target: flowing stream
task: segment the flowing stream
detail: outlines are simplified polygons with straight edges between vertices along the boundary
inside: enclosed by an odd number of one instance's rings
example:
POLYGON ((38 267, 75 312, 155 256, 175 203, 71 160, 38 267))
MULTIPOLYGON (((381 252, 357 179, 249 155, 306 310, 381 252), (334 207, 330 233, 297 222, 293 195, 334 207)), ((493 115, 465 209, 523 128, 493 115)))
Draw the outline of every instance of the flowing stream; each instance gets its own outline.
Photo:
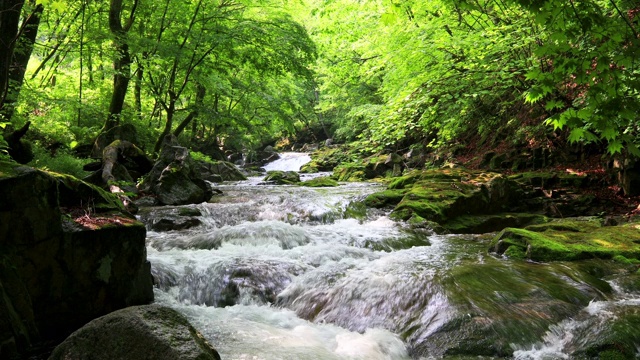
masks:
MULTIPOLYGON (((487 253, 489 236, 443 236, 412 230, 389 219, 384 212, 364 208, 357 200, 382 188, 379 184, 346 183, 334 188, 262 185, 259 177, 246 181, 215 186, 224 193, 211 202, 183 207, 199 210, 202 225, 186 230, 148 233, 148 254, 156 284, 156 301, 182 312, 219 352, 223 359, 426 359, 435 358, 468 359, 507 357, 522 359, 567 359, 589 353, 595 344, 602 344, 599 351, 612 342, 611 337, 623 338, 636 354, 640 352, 640 323, 638 280, 623 269, 612 269, 609 263, 593 261, 576 264, 538 264, 510 261, 487 253)), ((289 154, 265 167, 271 170, 296 170, 309 159, 303 155, 289 154)), ((152 208, 152 218, 177 209, 152 208)))

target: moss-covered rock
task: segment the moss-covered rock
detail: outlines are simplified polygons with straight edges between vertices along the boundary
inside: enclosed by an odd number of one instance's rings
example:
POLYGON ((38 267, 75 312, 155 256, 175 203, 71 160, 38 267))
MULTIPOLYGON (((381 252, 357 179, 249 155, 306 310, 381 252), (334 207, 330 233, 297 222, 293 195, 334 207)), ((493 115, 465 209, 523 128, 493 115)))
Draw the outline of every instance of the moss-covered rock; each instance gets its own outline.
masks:
POLYGON ((340 181, 362 181, 380 178, 390 178, 394 176, 400 176, 403 169, 402 159, 398 154, 391 154, 379 154, 371 156, 360 161, 342 163, 334 168, 332 176, 340 181))
POLYGON ((213 191, 206 182, 202 179, 200 171, 197 164, 192 158, 188 149, 179 145, 176 138, 172 135, 168 135, 164 140, 162 149, 159 157, 152 169, 142 180, 137 188, 141 191, 148 194, 155 194, 160 203, 164 205, 181 205, 205 202, 209 200, 213 195, 213 191))
POLYGON ((314 173, 324 171, 333 171, 335 167, 343 163, 348 163, 354 160, 355 156, 352 155, 350 149, 346 146, 341 146, 322 147, 310 154, 312 160, 308 163, 302 166, 300 170, 301 173, 314 173))
POLYGON ((266 177, 262 180, 268 183, 276 184, 281 185, 289 185, 296 184, 300 182, 300 177, 298 173, 294 171, 268 171, 266 177))
POLYGON ((364 201, 365 205, 375 208, 382 208, 390 206, 394 206, 398 204, 404 197, 407 192, 408 191, 403 189, 399 190, 393 189, 390 189, 374 193, 367 196, 364 201))
POLYGON ((483 215, 501 212, 509 209, 511 205, 518 197, 518 187, 512 182, 500 174, 472 171, 456 168, 453 169, 425 170, 419 174, 413 173, 392 182, 389 187, 394 188, 402 187, 408 190, 404 197, 393 211, 392 216, 397 219, 408 220, 414 213, 427 220, 436 222, 441 224, 463 215, 483 215))
POLYGON ((465 215, 456 217, 442 224, 443 228, 448 232, 456 234, 476 234, 485 233, 502 230, 507 227, 523 227, 534 224, 544 223, 549 220, 546 216, 537 214, 517 213, 499 213, 501 214, 481 215, 465 215))
POLYGON ((545 224, 530 226, 524 229, 514 228, 505 229, 495 237, 491 244, 491 251, 517 258, 525 258, 537 261, 576 260, 594 258, 610 259, 621 256, 627 259, 640 259, 640 224, 628 224, 620 226, 602 226, 599 220, 589 219, 591 220, 558 220, 545 224))
POLYGON ((196 160, 197 166, 201 174, 202 179, 213 182, 230 181, 237 181, 246 180, 247 178, 235 165, 229 162, 217 160, 196 160))
POLYGON ((352 182, 359 181, 363 181, 367 179, 364 165, 357 163, 346 163, 338 166, 333 169, 332 177, 339 181, 352 182))
POLYGON ((309 187, 334 187, 339 186, 339 183, 329 177, 320 177, 301 182, 299 185, 309 187))

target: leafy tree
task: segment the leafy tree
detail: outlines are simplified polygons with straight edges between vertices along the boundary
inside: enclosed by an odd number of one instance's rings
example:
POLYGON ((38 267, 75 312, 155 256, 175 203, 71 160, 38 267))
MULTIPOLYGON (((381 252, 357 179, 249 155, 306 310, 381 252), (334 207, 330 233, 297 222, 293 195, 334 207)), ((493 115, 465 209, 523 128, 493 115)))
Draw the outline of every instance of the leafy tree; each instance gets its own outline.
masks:
POLYGON ((541 103, 553 115, 546 121, 558 130, 567 127, 571 130, 569 141, 604 141, 610 154, 625 152, 634 156, 640 156, 639 145, 638 112, 640 108, 640 72, 637 67, 640 56, 640 40, 637 17, 640 9, 636 1, 581 1, 517 1, 534 16, 537 24, 544 26, 547 36, 541 40, 535 50, 535 56, 541 65, 528 71, 527 76, 535 84, 527 91, 526 100, 532 103, 541 103))

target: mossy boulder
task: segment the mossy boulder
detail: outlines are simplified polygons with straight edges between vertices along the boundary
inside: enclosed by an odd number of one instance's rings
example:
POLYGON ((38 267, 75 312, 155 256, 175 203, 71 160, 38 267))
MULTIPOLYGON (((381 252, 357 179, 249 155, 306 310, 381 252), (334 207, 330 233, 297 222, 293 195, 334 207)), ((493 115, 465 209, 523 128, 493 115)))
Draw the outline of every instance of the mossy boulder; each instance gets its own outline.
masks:
MULTIPOLYGON (((423 219, 443 225, 449 222, 452 228, 461 229, 464 222, 470 220, 462 218, 455 223, 454 219, 465 216, 493 214, 508 211, 518 199, 520 188, 512 181, 500 174, 488 172, 472 171, 460 168, 415 171, 391 181, 386 194, 375 194, 368 197, 370 204, 382 203, 389 204, 403 194, 402 198, 395 207, 392 213, 393 218, 406 221, 416 215, 423 219), (389 201, 374 201, 377 199, 389 199, 389 201)), ((481 220, 476 223, 486 223, 487 219, 481 220)), ((473 232, 469 229, 462 232, 473 232)))
POLYGON ((490 250, 498 254, 502 254, 515 258, 524 258, 536 261, 543 261, 576 260, 593 258, 612 259, 620 256, 626 259, 640 259, 640 224, 634 223, 617 226, 603 226, 598 219, 574 219, 572 220, 557 220, 546 224, 534 225, 522 229, 518 228, 506 228, 495 237, 491 243, 490 250))
POLYGON ((395 189, 389 189, 383 191, 374 193, 367 196, 364 201, 364 204, 369 207, 378 208, 382 208, 397 205, 404 197, 408 190, 402 189, 399 190, 395 189))
POLYGON ((338 166, 333 169, 332 177, 339 181, 351 182, 362 181, 366 180, 368 178, 366 174, 366 168, 364 165, 357 163, 346 163, 338 166))
POLYGON ((201 160, 196 160, 196 163, 201 175, 202 179, 213 182, 230 181, 237 181, 246 180, 247 178, 235 165, 229 162, 216 160, 209 161, 201 160))
POLYGON ((191 157, 188 149, 179 145, 174 135, 167 135, 164 140, 160 156, 154 165, 151 171, 146 175, 138 186, 139 190, 147 194, 155 194, 160 204, 165 205, 181 205, 199 203, 207 201, 214 195, 212 190, 202 177, 197 164, 191 157))
POLYGON ((549 219, 545 215, 522 213, 498 213, 500 214, 482 215, 465 215, 456 217, 442 224, 442 226, 447 232, 457 234, 475 234, 486 233, 498 230, 502 230, 506 227, 523 227, 534 224, 546 223, 549 219))
POLYGON ((353 162, 348 162, 342 163, 334 168, 332 176, 340 181, 362 181, 380 178, 389 178, 395 176, 401 176, 403 168, 402 157, 393 153, 391 154, 380 154, 371 156, 361 161, 353 162))
POLYGON ((308 163, 302 166, 300 170, 301 173, 313 173, 327 171, 333 171, 335 167, 343 163, 347 163, 353 161, 354 156, 351 153, 350 149, 345 145, 339 146, 323 147, 315 151, 310 154, 312 160, 308 163))
POLYGON ((300 182, 300 177, 298 173, 294 171, 279 171, 268 171, 266 177, 262 180, 268 183, 280 185, 289 185, 296 184, 300 182))
POLYGON ((339 186, 339 183, 329 177, 320 177, 301 182, 299 185, 309 187, 334 187, 339 186))
POLYGON ((580 273, 561 264, 544 267, 525 262, 509 263, 496 259, 487 259, 486 264, 473 261, 462 261, 447 273, 442 283, 448 304, 456 310, 434 315, 442 323, 426 337, 424 332, 413 333, 409 338, 409 344, 415 339, 414 354, 428 358, 436 358, 458 356, 462 358, 484 356, 505 358, 513 356, 513 344, 532 344, 538 342, 552 326, 567 318, 575 316, 594 299, 603 299, 602 294, 580 273))

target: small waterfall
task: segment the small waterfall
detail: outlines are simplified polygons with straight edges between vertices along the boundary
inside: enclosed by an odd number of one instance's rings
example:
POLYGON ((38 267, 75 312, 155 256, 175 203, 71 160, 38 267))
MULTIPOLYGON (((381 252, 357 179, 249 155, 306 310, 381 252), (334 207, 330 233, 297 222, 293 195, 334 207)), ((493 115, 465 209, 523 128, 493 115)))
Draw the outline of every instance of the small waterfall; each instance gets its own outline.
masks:
POLYGON ((286 152, 281 154, 279 159, 265 165, 264 168, 267 171, 279 170, 282 171, 299 171, 302 166, 312 160, 308 153, 300 153, 286 152))

